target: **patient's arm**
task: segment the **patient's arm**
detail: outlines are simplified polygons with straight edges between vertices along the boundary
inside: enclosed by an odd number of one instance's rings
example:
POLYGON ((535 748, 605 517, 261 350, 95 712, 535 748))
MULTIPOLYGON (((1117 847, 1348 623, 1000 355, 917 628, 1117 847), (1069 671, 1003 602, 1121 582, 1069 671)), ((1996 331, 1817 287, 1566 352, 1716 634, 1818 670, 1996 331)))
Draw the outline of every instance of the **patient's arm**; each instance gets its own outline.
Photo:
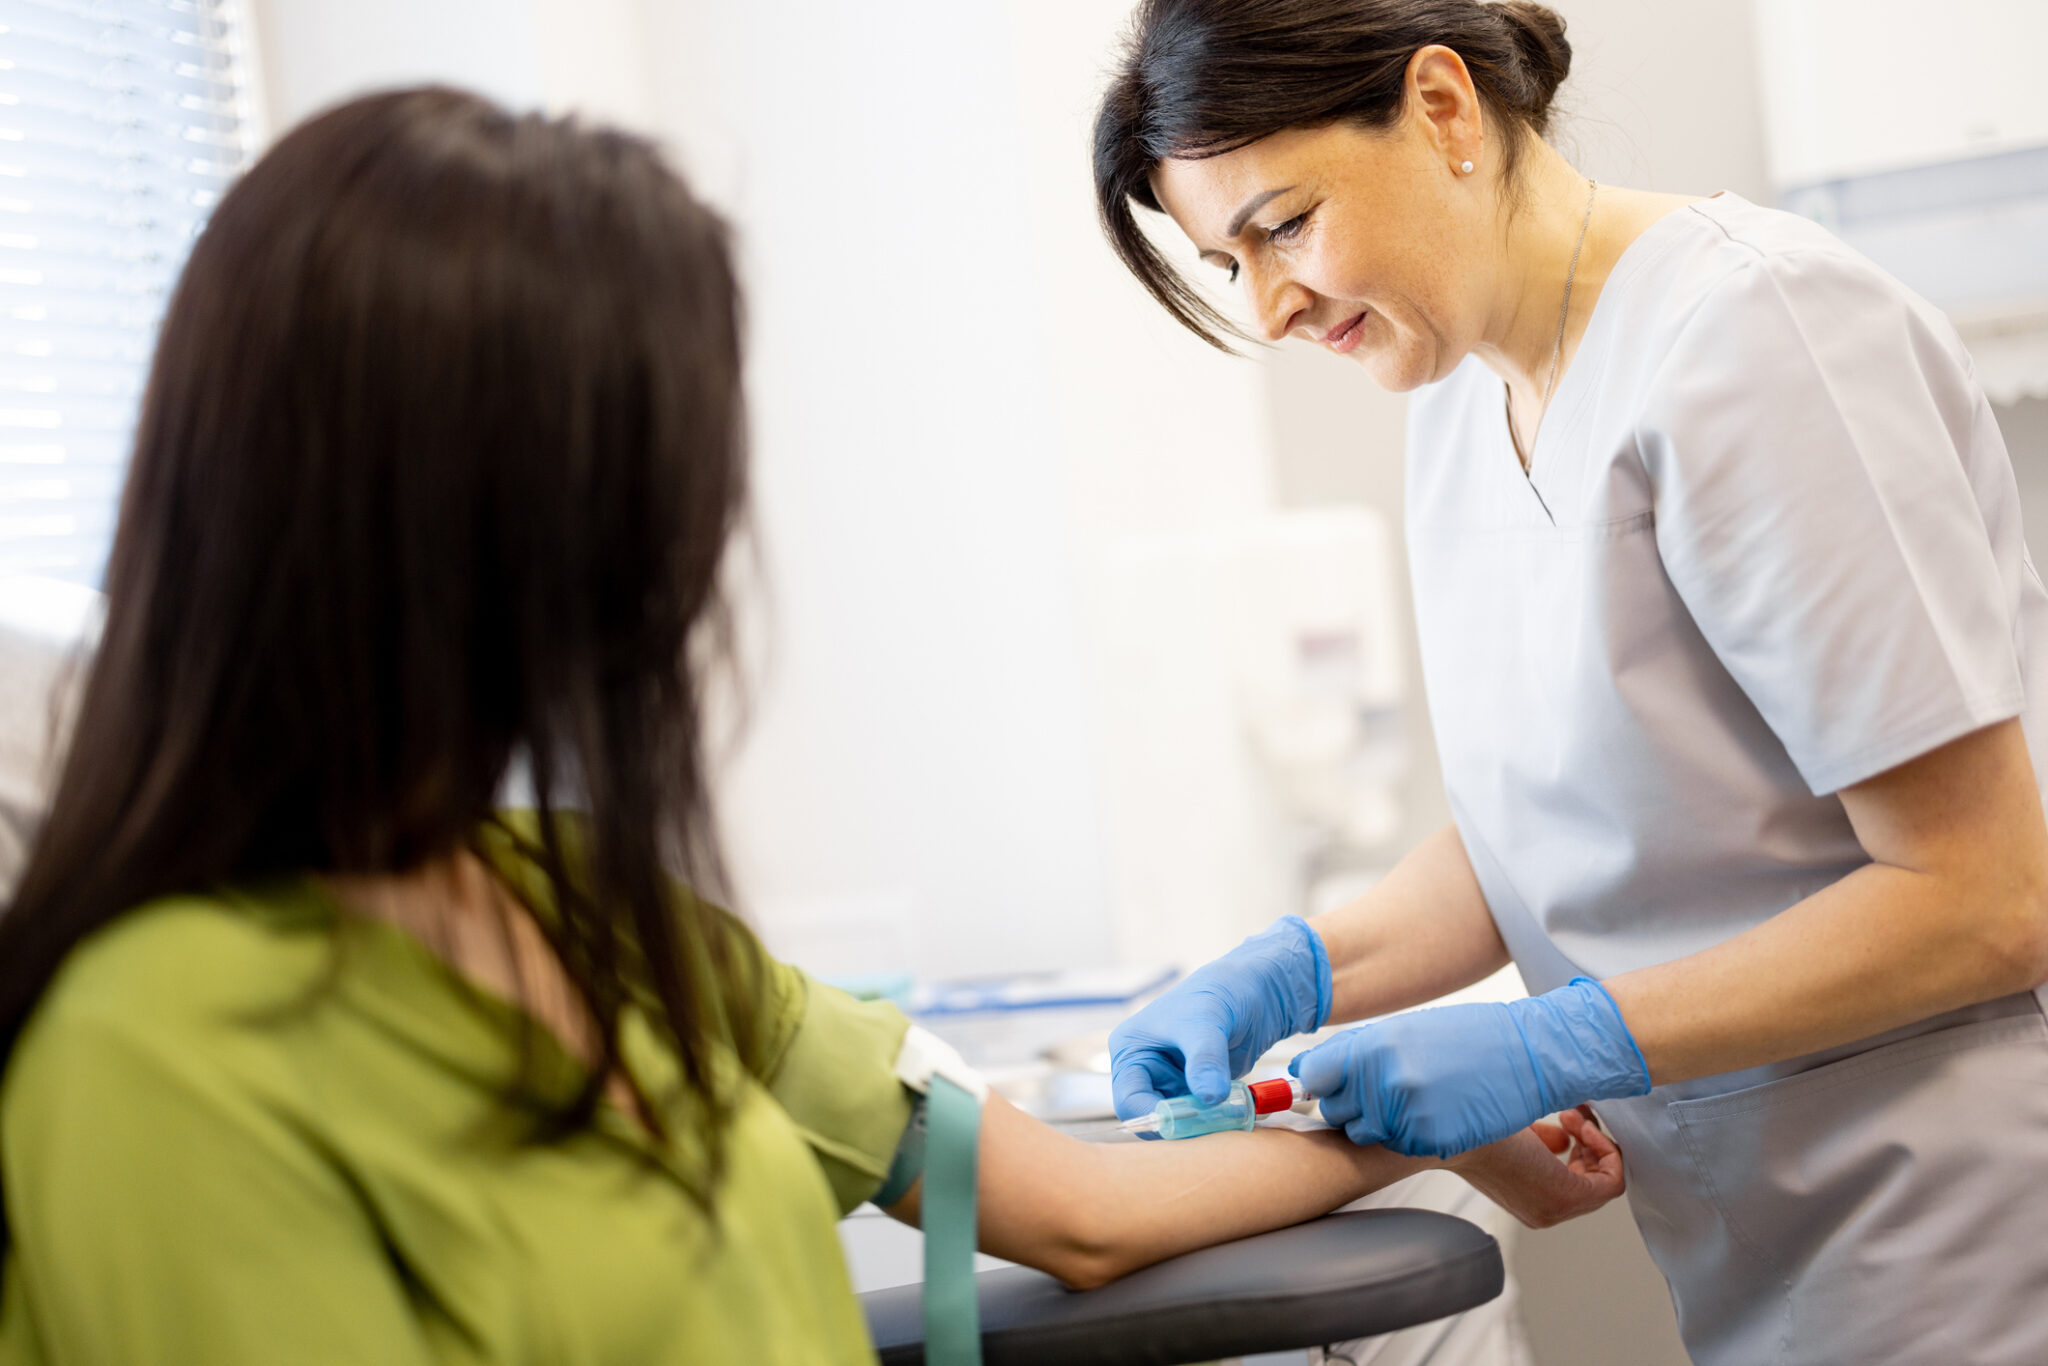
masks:
MULTIPOLYGON (((1338 1130, 1307 1133, 1276 1129, 1218 1133, 1196 1139, 1131 1143, 1087 1143, 1056 1131, 992 1094, 983 1110, 979 1150, 979 1244, 984 1251, 1046 1271, 1072 1287, 1089 1288, 1170 1256, 1315 1217, 1435 1162, 1352 1145, 1338 1130)), ((916 1223, 922 1183, 888 1212, 916 1223)))
MULTIPOLYGON (((1043 1125, 992 1094, 984 1110, 979 1149, 979 1242, 984 1251, 1046 1271, 1073 1288, 1094 1287, 1164 1258, 1316 1217, 1412 1173, 1444 1164, 1351 1144, 1340 1131, 1301 1132, 1275 1128, 1221 1133, 1190 1140, 1100 1144, 1082 1142, 1043 1125)), ((1525 1208, 1558 1211, 1590 1198, 1598 1179, 1569 1170, 1528 1133, 1457 1160, 1524 1200, 1525 1208)), ((917 1222, 921 1184, 888 1212, 907 1222, 917 1222)))

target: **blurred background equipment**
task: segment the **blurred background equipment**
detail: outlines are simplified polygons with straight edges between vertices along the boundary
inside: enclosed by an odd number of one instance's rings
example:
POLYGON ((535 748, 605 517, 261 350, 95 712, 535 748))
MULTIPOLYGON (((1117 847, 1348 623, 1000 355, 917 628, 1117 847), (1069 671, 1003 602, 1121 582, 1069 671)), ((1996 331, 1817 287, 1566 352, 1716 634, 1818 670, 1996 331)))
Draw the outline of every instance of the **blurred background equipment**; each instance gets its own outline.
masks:
POLYGON ((1122 812, 1114 857, 1128 889, 1118 908, 1117 942, 1124 958, 1163 955, 1190 967, 1207 960, 1282 913, 1305 911, 1323 879, 1398 852, 1410 736, 1402 705, 1409 684, 1390 531, 1381 515, 1365 506, 1266 511, 1225 529, 1127 536, 1110 547, 1098 613, 1103 625, 1104 758, 1114 790, 1145 794, 1122 812))
POLYGON ((1769 166, 1781 205, 1818 221, 1949 313, 1971 350, 1978 378, 1995 403, 2048 398, 2048 105, 2038 75, 2038 54, 2048 47, 2048 6, 1991 0, 1952 0, 1938 11, 1909 0, 1758 0, 1756 7, 1769 166), (1940 99, 1916 99, 1909 92, 1935 90, 1940 99))
POLYGON ((103 603, 99 592, 68 581, 24 574, 0 575, 0 907, 10 897, 43 814, 82 675, 98 630, 103 603))

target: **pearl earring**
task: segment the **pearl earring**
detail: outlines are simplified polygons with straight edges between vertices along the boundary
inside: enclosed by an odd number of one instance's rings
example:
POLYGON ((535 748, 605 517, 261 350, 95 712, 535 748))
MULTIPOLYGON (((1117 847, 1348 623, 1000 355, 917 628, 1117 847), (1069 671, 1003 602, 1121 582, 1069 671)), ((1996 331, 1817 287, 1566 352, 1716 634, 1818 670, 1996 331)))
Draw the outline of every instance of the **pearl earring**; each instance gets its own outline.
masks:
POLYGON ((1460 169, 1462 173, 1470 175, 1474 170, 1474 164, 1471 160, 1466 160, 1461 163, 1460 169))

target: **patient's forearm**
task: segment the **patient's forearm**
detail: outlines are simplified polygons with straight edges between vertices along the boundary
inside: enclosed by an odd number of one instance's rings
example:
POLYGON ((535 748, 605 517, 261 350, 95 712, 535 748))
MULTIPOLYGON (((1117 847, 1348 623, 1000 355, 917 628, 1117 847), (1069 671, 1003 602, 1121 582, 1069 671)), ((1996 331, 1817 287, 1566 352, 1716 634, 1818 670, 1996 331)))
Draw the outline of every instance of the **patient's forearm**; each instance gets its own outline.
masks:
MULTIPOLYGON (((986 1252, 1041 1269, 1078 1288, 1100 1284, 1157 1260, 1315 1217, 1435 1163, 1353 1145, 1340 1133, 1260 1129, 1171 1142, 1092 1144, 1069 1138, 992 1096, 984 1111, 979 1153, 980 1244, 986 1252)), ((890 1212, 914 1221, 918 1191, 890 1212)))
MULTIPOLYGON (((1192 1140, 1110 1145, 1077 1144, 1094 1167, 1095 1188, 1064 1215, 1093 1234, 1086 1248, 1089 1266, 1103 1281, 1197 1248, 1230 1241, 1319 1216, 1430 1165, 1380 1148, 1358 1148, 1338 1132, 1301 1133, 1280 1128, 1210 1135, 1192 1140)), ((1054 1235, 1058 1230, 1042 1226, 1012 1234, 1054 1235)), ((984 1223, 985 1237, 1009 1233, 984 1223)))

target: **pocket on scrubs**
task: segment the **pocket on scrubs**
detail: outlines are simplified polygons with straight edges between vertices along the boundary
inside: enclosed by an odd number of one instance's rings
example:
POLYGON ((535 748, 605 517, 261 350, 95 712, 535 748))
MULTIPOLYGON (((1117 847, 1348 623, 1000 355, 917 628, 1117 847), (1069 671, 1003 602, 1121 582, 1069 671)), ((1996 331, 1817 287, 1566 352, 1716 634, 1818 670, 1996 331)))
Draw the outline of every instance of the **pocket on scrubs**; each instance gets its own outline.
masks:
POLYGON ((1777 1363, 2019 1363, 2048 1361, 2048 1282, 2034 1249, 2048 1220, 2048 1020, 2034 1009, 1937 1029, 1745 1090, 1672 1104, 1668 1109, 1701 1187, 1723 1221, 1738 1263, 1729 1291, 1749 1309, 1714 1359, 1777 1363))

